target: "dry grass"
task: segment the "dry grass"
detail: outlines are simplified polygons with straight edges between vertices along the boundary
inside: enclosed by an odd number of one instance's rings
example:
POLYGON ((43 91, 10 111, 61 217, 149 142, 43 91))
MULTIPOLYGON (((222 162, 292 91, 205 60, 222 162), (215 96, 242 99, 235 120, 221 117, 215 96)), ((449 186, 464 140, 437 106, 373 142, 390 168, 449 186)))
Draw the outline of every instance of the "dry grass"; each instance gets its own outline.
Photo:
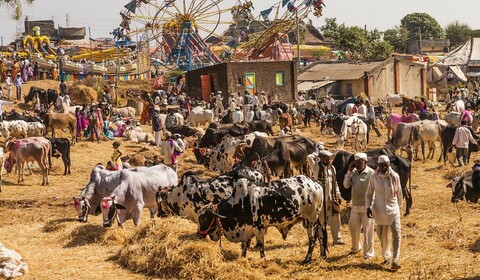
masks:
MULTIPOLYGON (((75 221, 71 197, 77 195, 87 182, 90 170, 98 162, 106 163, 110 158, 112 151, 111 142, 92 143, 83 141, 72 147, 72 175, 63 177, 63 164, 54 158, 49 187, 40 187, 41 177, 36 169, 33 176, 26 175, 24 184, 17 185, 15 176, 11 174, 4 176, 4 190, 0 195, 0 231, 1 241, 6 246, 19 252, 29 264, 31 272, 22 279, 95 279, 113 276, 117 279, 148 279, 152 278, 171 279, 229 279, 382 279, 454 279, 479 277, 480 227, 479 213, 480 205, 459 203, 462 220, 460 221, 456 207, 450 203, 450 190, 445 188, 448 181, 457 171, 468 171, 469 167, 458 170, 435 161, 414 162, 413 184, 418 186, 413 192, 414 205, 410 216, 402 218, 402 244, 401 263, 403 267, 399 272, 392 272, 379 266, 381 259, 378 238, 375 245, 376 257, 366 262, 361 255, 348 255, 350 248, 348 225, 342 225, 342 233, 347 245, 330 247, 329 258, 325 261, 320 260, 318 245, 315 250, 314 259, 310 265, 300 265, 307 249, 306 233, 300 225, 294 227, 286 240, 273 228, 269 230, 266 239, 266 259, 260 259, 258 250, 252 249, 248 252, 246 260, 240 257, 240 246, 222 239, 222 250, 217 242, 198 240, 195 235, 196 225, 180 218, 156 218, 152 223, 145 212, 142 227, 137 230, 129 220, 122 229, 117 227, 106 229, 101 227, 101 216, 90 217, 89 223, 81 224, 75 221)), ((190 149, 181 159, 180 175, 186 170, 199 171, 205 178, 217 174, 197 165, 190 149)), ((141 152, 142 146, 121 141, 120 149, 126 154, 139 155, 149 159, 155 150, 149 149, 141 152)), ((329 148, 335 148, 335 137, 320 135, 317 128, 300 128, 305 136, 324 141, 329 148)), ((386 136, 380 139, 374 137, 370 147, 380 147, 386 136)), ((145 125, 143 130, 151 130, 145 125)))
POLYGON ((71 87, 69 90, 69 94, 71 99, 74 104, 90 104, 97 101, 98 95, 96 91, 91 87, 83 85, 78 85, 71 87))

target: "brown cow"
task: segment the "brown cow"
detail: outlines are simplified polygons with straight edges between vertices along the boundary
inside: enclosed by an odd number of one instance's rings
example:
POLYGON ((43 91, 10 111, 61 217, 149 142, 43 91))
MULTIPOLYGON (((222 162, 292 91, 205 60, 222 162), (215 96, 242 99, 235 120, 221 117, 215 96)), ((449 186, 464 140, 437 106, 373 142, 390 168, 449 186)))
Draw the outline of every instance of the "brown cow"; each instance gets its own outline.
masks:
POLYGON ((10 151, 10 155, 6 160, 6 168, 7 172, 11 172, 14 164, 16 163, 16 167, 18 172, 18 183, 24 181, 24 168, 25 162, 31 162, 36 161, 38 164, 42 172, 42 186, 48 185, 48 176, 50 164, 49 156, 51 148, 50 142, 46 139, 42 137, 34 137, 17 140, 7 139, 6 144, 5 142, 6 151, 10 151))
POLYGON ((55 138, 54 132, 56 128, 61 130, 68 129, 72 136, 72 145, 76 144, 76 118, 74 115, 67 113, 59 113, 49 112, 45 113, 38 114, 42 120, 46 127, 46 131, 52 130, 52 138, 55 138))
POLYGON ((288 113, 282 113, 279 119, 279 124, 281 129, 282 129, 287 126, 291 129, 293 128, 293 123, 292 116, 288 113))

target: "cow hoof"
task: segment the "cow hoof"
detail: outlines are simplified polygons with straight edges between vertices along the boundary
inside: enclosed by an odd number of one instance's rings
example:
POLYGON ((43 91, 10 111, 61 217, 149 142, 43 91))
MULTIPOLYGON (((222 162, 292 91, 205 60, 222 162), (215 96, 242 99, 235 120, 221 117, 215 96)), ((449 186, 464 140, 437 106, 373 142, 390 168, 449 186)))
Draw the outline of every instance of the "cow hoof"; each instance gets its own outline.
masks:
POLYGON ((306 265, 311 263, 311 258, 308 258, 304 259, 301 263, 302 265, 306 265))

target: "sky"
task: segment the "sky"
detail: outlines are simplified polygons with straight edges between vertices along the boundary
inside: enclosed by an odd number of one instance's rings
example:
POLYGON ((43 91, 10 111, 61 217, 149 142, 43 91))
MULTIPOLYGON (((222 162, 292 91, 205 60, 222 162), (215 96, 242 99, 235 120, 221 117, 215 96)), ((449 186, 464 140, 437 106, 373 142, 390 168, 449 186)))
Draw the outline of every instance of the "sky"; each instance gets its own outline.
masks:
MULTIPOLYGON (((314 26, 322 26, 324 18, 337 17, 337 22, 349 25, 356 25, 370 29, 376 28, 382 31, 400 24, 400 20, 406 15, 413 12, 425 12, 433 16, 443 28, 449 23, 456 20, 466 23, 475 29, 480 29, 480 17, 477 13, 480 9, 480 0, 403 0, 399 1, 383 0, 325 0, 326 7, 324 8, 323 17, 317 18, 310 14, 309 18, 313 20, 314 26)), ((10 19, 9 13, 4 7, 0 7, 0 37, 3 37, 4 45, 12 41, 18 25, 23 28, 23 19, 27 14, 31 20, 54 19, 56 25, 66 27, 66 14, 69 14, 71 27, 91 27, 92 38, 111 37, 110 32, 117 27, 121 20, 119 13, 130 0, 36 0, 32 6, 24 4, 24 16, 20 23, 10 19)), ((261 10, 267 9, 276 1, 260 0, 253 0, 254 9, 253 14, 258 15, 261 10)), ((220 5, 222 8, 234 5, 237 0, 223 0, 220 5)), ((189 4, 192 0, 176 0, 181 6, 183 1, 189 4)), ((224 18, 229 17, 229 13, 225 13, 224 18)), ((158 5, 164 1, 157 0, 158 5)), ((280 10, 281 15, 286 8, 280 10)), ((197 4, 202 0, 196 0, 197 4)), ((297 0, 298 4, 302 1, 297 0)), ((209 2, 213 0, 205 0, 209 2)))

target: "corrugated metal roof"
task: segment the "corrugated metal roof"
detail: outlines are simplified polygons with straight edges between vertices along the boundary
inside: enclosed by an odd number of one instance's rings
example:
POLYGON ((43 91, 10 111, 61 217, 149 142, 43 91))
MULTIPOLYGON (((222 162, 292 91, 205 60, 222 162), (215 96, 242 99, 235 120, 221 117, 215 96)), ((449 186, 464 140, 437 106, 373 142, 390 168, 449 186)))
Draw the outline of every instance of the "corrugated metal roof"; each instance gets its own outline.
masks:
POLYGON ((302 81, 299 85, 298 83, 298 91, 305 91, 317 89, 329 84, 334 83, 334 81, 324 81, 314 82, 307 81, 303 82, 302 81))
POLYGON ((376 68, 384 63, 384 61, 379 61, 377 62, 347 63, 320 63, 313 66, 309 69, 298 76, 298 81, 310 81, 329 80, 333 81, 342 80, 355 80, 359 79, 364 76, 365 71, 369 72, 376 68))

